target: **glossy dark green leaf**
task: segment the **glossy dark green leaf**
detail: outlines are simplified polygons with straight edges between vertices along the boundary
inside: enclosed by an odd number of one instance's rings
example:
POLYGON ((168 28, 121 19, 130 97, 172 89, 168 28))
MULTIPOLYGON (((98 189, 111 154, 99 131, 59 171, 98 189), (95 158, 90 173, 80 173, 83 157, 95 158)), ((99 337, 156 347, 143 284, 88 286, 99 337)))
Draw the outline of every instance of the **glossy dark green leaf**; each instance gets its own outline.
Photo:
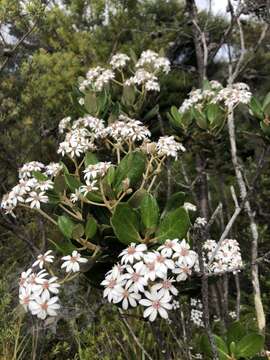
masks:
POLYGON ((58 226, 63 235, 68 238, 71 238, 72 236, 73 231, 76 225, 70 218, 65 215, 62 215, 58 217, 58 222, 57 220, 58 226))
POLYGON ((139 219, 137 214, 135 210, 131 208, 130 204, 125 203, 121 204, 121 202, 116 208, 114 213, 111 219, 111 224, 113 228, 115 234, 121 243, 128 245, 132 242, 136 243, 140 242, 139 225, 139 219))
POLYGON ((238 357, 243 357, 243 358, 255 356, 257 354, 263 349, 264 343, 264 338, 263 336, 256 333, 252 333, 243 337, 236 345, 236 352, 238 357))
POLYGON ((157 226, 159 218, 159 207, 156 198, 152 195, 148 193, 146 193, 142 200, 141 204, 140 205, 141 218, 143 223, 147 230, 148 229, 155 229, 157 226))
POLYGON ((175 210, 170 211, 166 213, 160 223, 159 228, 156 234, 159 242, 162 243, 168 239, 176 239, 174 238, 182 239, 185 237, 190 226, 190 220, 188 214, 185 209, 181 207, 175 210))
POLYGON ((48 180, 48 177, 46 175, 39 171, 32 171, 32 174, 35 179, 39 181, 44 181, 48 180))
POLYGON ((96 154, 95 154, 91 152, 87 152, 85 156, 84 161, 85 167, 87 167, 89 165, 93 165, 98 163, 99 162, 97 158, 96 154))
POLYGON ((73 192, 77 189, 82 185, 80 181, 76 176, 68 174, 65 174, 64 176, 66 183, 71 191, 73 192))
POLYGON ((90 239, 94 237, 97 231, 97 223, 94 217, 93 216, 89 216, 85 227, 85 233, 86 237, 90 239))
POLYGON ((122 159, 115 172, 114 188, 119 192, 122 187, 122 181, 128 178, 130 182, 130 187, 137 185, 140 180, 145 169, 146 161, 146 157, 144 153, 137 151, 128 154, 122 159))

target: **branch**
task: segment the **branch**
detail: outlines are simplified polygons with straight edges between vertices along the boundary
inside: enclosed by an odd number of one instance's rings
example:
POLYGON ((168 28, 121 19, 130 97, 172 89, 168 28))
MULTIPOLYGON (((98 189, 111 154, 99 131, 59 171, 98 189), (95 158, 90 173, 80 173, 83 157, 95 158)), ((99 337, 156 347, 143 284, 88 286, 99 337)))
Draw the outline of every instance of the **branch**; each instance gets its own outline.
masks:
POLYGON ((14 54, 17 49, 24 41, 33 31, 35 28, 37 24, 37 21, 35 21, 33 25, 30 28, 22 37, 10 51, 8 56, 3 63, 0 68, 0 72, 2 72, 7 64, 9 60, 14 54))

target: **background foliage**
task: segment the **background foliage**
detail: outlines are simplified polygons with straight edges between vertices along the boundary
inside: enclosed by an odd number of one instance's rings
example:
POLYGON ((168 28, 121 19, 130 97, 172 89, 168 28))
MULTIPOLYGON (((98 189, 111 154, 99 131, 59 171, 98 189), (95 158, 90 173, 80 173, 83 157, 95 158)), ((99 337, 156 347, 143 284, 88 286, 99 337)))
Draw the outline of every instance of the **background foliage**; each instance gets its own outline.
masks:
MULTIPOLYGON (((74 86, 78 77, 84 75, 89 67, 104 63, 117 51, 139 54, 148 47, 159 52, 161 48, 172 63, 172 71, 161 86, 161 92, 158 99, 162 121, 158 123, 156 132, 173 132, 166 115, 172 105, 179 106, 192 88, 198 85, 195 51, 192 39, 190 22, 185 10, 185 4, 175 0, 138 1, 132 0, 66 0, 61 2, 36 0, 31 1, 1 0, 0 5, 1 36, 0 43, 1 64, 5 64, 0 73, 0 176, 1 192, 5 193, 16 181, 17 170, 25 161, 38 160, 46 162, 54 161, 57 138, 57 128, 59 120, 68 115, 79 116, 78 111, 73 103, 74 86), (15 45, 30 30, 29 36, 14 49, 15 45)), ((181 298, 181 309, 170 325, 162 322, 152 325, 143 322, 138 313, 128 319, 133 328, 133 334, 120 314, 102 300, 100 293, 88 286, 84 279, 80 279, 66 290, 64 314, 55 327, 38 325, 26 318, 17 305, 17 278, 20 271, 32 261, 35 255, 49 246, 47 224, 40 217, 26 216, 17 220, 0 216, 0 262, 2 266, 0 273, 0 353, 3 359, 142 359, 142 352, 136 341, 137 336, 153 359, 185 359, 189 350, 186 346, 186 338, 195 333, 189 345, 195 349, 194 354, 200 351, 199 340, 200 330, 187 329, 188 333, 183 335, 183 315, 188 306, 184 293, 181 298)), ((233 171, 228 163, 230 155, 227 136, 215 140, 209 135, 198 134, 181 136, 189 152, 185 160, 188 171, 195 179, 194 159, 197 152, 202 151, 207 159, 207 167, 212 198, 210 204, 211 210, 215 208, 217 196, 222 196, 229 215, 233 208, 228 199, 229 187, 233 182, 233 171)), ((246 112, 242 111, 239 129, 240 157, 248 172, 248 177, 253 178, 260 149, 265 142, 259 131, 259 123, 246 112)), ((239 79, 248 83, 259 98, 269 90, 269 34, 265 41, 239 79)), ((269 177, 267 173, 260 178, 253 200, 260 231, 260 251, 262 255, 269 247, 269 215, 268 211, 269 177)), ((246 327, 252 330, 254 326, 249 274, 241 275, 242 296, 244 300, 242 315, 246 327)), ((202 12, 199 17, 213 43, 217 43, 227 24, 226 18, 210 16, 202 12)), ((244 257, 249 258, 247 222, 241 214, 232 234, 240 240, 244 257)), ((225 82, 227 75, 225 58, 219 57, 209 65, 209 78, 225 82)), ((252 47, 259 33, 257 20, 248 20, 243 25, 247 40, 247 47, 252 47)), ((261 267, 262 293, 267 316, 269 321, 269 282, 266 263, 261 267)), ((185 190, 182 186, 182 176, 179 163, 173 168, 172 185, 175 191, 185 190)), ((239 39, 233 33, 229 39, 238 52, 239 39)), ((201 292, 196 283, 190 283, 195 297, 201 292)), ((167 179, 164 173, 164 197, 166 197, 167 179)), ((233 296, 228 307, 234 308, 233 296)), ((233 319, 225 318, 225 322, 231 323, 233 319)), ((230 278, 233 293, 235 285, 230 278)))

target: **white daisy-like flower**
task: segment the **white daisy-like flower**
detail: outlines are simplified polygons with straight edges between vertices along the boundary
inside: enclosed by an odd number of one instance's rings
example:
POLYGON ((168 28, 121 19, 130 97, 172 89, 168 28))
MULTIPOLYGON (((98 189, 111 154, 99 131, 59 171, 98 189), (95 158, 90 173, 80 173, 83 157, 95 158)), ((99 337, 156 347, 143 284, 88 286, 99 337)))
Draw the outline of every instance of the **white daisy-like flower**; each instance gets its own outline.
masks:
POLYGON ((155 320, 158 314, 164 319, 168 319, 168 315, 167 310, 171 310, 173 305, 169 302, 171 301, 171 296, 167 294, 164 295, 160 292, 151 291, 151 292, 145 291, 145 295, 147 299, 142 299, 138 302, 142 305, 147 307, 148 308, 144 311, 143 315, 146 319, 148 317, 151 322, 155 320))
POLYGON ((44 269, 36 273, 34 272, 30 274, 26 281, 27 287, 31 290, 29 291, 33 291, 34 287, 37 283, 37 281, 38 281, 48 276, 48 274, 46 270, 44 269))
POLYGON ((97 180, 92 180, 94 181, 86 181, 86 185, 82 185, 79 189, 79 192, 85 196, 90 192, 97 191, 99 189, 97 185, 96 187, 97 180))
POLYGON ((105 287, 104 291, 103 292, 103 297, 105 298, 107 297, 109 302, 116 301, 119 296, 120 291, 121 293, 122 286, 124 286, 126 281, 125 280, 122 276, 116 278, 111 275, 113 274, 111 274, 107 276, 106 277, 101 283, 101 285, 105 287))
POLYGON ((131 243, 128 248, 124 249, 119 255, 120 258, 121 256, 121 263, 124 264, 130 263, 131 265, 135 260, 139 261, 144 255, 144 253, 147 249, 147 247, 145 244, 141 244, 137 245, 135 243, 131 243))
POLYGON ((186 241, 184 238, 177 246, 174 254, 173 257, 174 258, 178 259, 178 263, 181 264, 186 265, 190 267, 194 266, 195 263, 197 259, 197 254, 195 251, 191 250, 190 251, 190 246, 186 241))
POLYGON ((29 303, 31 299, 32 294, 30 289, 27 287, 20 287, 19 292, 19 301, 20 303, 24 308, 26 312, 28 309, 29 303))
POLYGON ((33 287, 33 293, 39 295, 44 292, 49 294, 47 295, 50 296, 50 293, 54 294, 58 294, 59 292, 60 284, 56 282, 58 278, 54 276, 49 279, 36 279, 36 283, 33 287))
POLYGON ((35 315, 39 318, 43 320, 45 320, 47 316, 57 316, 57 311, 60 307, 59 303, 58 305, 58 300, 59 300, 57 296, 50 298, 50 297, 47 292, 43 292, 40 296, 35 296, 29 303, 29 309, 33 315, 35 315))
POLYGON ((35 208, 40 209, 41 202, 42 203, 48 203, 49 199, 47 195, 45 195, 45 192, 41 192, 31 191, 27 199, 25 201, 27 204, 29 201, 31 209, 32 208, 35 208))
POLYGON ((114 70, 117 69, 121 69, 125 67, 127 63, 130 59, 126 54, 122 53, 118 53, 114 55, 113 55, 111 59, 110 64, 114 70))
POLYGON ((164 244, 159 247, 158 250, 159 252, 160 250, 162 255, 167 257, 171 257, 175 251, 177 251, 179 243, 179 239, 172 239, 174 240, 167 239, 164 243, 164 244))
POLYGON ((127 310, 130 304, 131 307, 136 307, 137 305, 137 300, 138 302, 141 298, 141 296, 139 293, 135 292, 134 293, 134 288, 125 286, 126 287, 122 287, 118 290, 117 291, 117 296, 113 301, 114 303, 118 303, 122 301, 122 308, 125 310, 127 310))
POLYGON ((121 277, 123 275, 124 271, 126 268, 126 266, 119 263, 118 263, 114 265, 111 270, 110 270, 106 273, 106 277, 110 275, 114 278, 116 279, 121 277))
POLYGON ((54 186, 53 182, 50 180, 45 180, 43 181, 38 181, 36 185, 36 188, 41 190, 42 191, 46 191, 52 189, 54 186))
POLYGON ((104 177, 109 169, 112 165, 111 162, 98 162, 100 163, 88 165, 84 171, 83 170, 84 175, 84 179, 89 182, 92 180, 94 180, 98 177, 104 177))
POLYGON ((177 280, 175 280, 172 278, 166 278, 153 285, 151 289, 155 292, 159 292, 163 294, 161 295, 166 295, 166 294, 170 295, 171 294, 175 296, 179 295, 178 294, 178 291, 176 287, 172 284, 177 280))
POLYGON ((147 286, 147 281, 144 275, 145 273, 145 271, 143 269, 137 270, 130 266, 127 266, 125 270, 126 270, 126 272, 124 276, 127 281, 126 287, 132 287, 135 292, 144 292, 144 287, 147 286))
POLYGON ((162 136, 164 137, 160 137, 157 143, 157 151, 159 156, 173 157, 173 158, 177 159, 178 155, 178 152, 185 152, 186 150, 184 146, 176 141, 175 140, 173 136, 162 136))
POLYGON ((186 281, 189 275, 190 276, 192 274, 192 270, 191 269, 188 265, 180 264, 178 266, 177 265, 173 271, 174 274, 177 274, 176 280, 177 282, 186 281))
POLYGON ((70 194, 70 200, 72 203, 76 203, 80 198, 80 196, 81 194, 79 189, 76 189, 75 192, 70 194))
POLYGON ((71 255, 66 256, 62 257, 62 260, 64 260, 64 262, 61 266, 61 268, 66 268, 66 272, 76 272, 80 271, 80 263, 86 263, 88 260, 85 258, 81 257, 81 254, 77 252, 79 251, 74 250, 71 255))
POLYGON ((48 250, 45 254, 42 254, 38 255, 37 260, 33 263, 32 267, 39 266, 40 269, 43 269, 44 263, 49 262, 47 263, 52 263, 54 259, 54 256, 49 254, 53 253, 52 252, 52 250, 48 250))

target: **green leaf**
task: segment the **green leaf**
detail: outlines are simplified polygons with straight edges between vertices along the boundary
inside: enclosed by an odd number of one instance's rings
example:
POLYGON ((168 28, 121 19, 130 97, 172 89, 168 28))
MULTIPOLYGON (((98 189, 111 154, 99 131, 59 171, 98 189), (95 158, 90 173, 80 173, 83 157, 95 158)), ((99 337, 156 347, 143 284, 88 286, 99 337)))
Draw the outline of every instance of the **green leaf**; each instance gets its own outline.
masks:
POLYGON ((97 231, 97 223, 94 217, 90 215, 87 221, 85 228, 85 234, 88 239, 90 238, 90 239, 94 237, 97 231))
POLYGON ((156 198, 152 195, 148 193, 146 193, 140 205, 140 209, 142 221, 146 229, 155 229, 158 223, 159 215, 159 209, 158 204, 156 198))
POLYGON ((270 106, 270 92, 269 92, 264 99, 262 108, 263 110, 264 112, 265 110, 268 106, 269 104, 270 106))
POLYGON ((176 106, 172 106, 171 109, 171 114, 175 120, 177 124, 178 122, 179 126, 181 124, 182 116, 180 112, 179 111, 176 106))
POLYGON ((238 321, 234 321, 229 327, 227 333, 227 343, 230 344, 231 342, 235 342, 236 343, 246 334, 246 330, 244 326, 238 321))
POLYGON ((64 176, 66 183, 71 191, 73 192, 77 189, 82 185, 80 181, 76 176, 68 174, 65 174, 64 176))
POLYGON ((220 117, 221 110, 217 104, 210 103, 207 107, 206 114, 207 112, 207 117, 210 123, 211 124, 215 121, 217 117, 220 117))
POLYGON ((139 208, 142 201, 147 192, 145 189, 140 189, 138 190, 132 194, 133 195, 129 198, 128 203, 132 208, 139 208))
POLYGON ((253 96, 250 101, 249 106, 254 116, 262 120, 264 119, 264 115, 262 106, 257 99, 253 96))
POLYGON ((72 238, 75 239, 82 237, 84 234, 84 228, 82 224, 76 224, 73 229, 72 234, 72 238))
POLYGON ((260 126, 262 130, 266 135, 270 135, 270 125, 266 125, 262 120, 260 123, 260 126))
POLYGON ((146 161, 146 157, 143 153, 138 151, 135 151, 128 154, 122 159, 115 172, 115 177, 114 184, 116 191, 120 191, 122 185, 122 181, 128 178, 130 182, 130 186, 138 185, 138 183, 141 179, 145 168, 146 161))
POLYGON ((185 199, 186 196, 184 192, 178 192, 171 195, 166 204, 164 210, 163 214, 164 214, 169 211, 180 207, 183 206, 185 199))
POLYGON ((39 181, 44 181, 48 180, 48 177, 44 174, 39 171, 32 171, 32 174, 35 179, 39 181))
POLYGON ((135 93, 135 89, 134 86, 124 86, 123 88, 122 101, 124 105, 129 106, 133 105, 135 101, 136 97, 135 93))
POLYGON ((206 119, 204 114, 196 109, 197 108, 193 108, 192 111, 194 117, 198 126, 202 129, 206 130, 208 125, 207 123, 207 119, 206 119))
POLYGON ((161 222, 159 228, 156 234, 159 242, 162 243, 168 239, 176 239, 174 238, 182 239, 185 237, 190 226, 190 220, 188 214, 184 208, 180 207, 180 208, 167 212, 161 222))
POLYGON ((63 235, 68 238, 71 238, 72 236, 73 231, 76 225, 75 224, 70 218, 64 215, 62 215, 58 217, 58 226, 63 235))
POLYGON ((263 336, 256 333, 252 333, 245 336, 236 344, 236 348, 237 356, 247 358, 245 357, 250 357, 254 356, 262 350, 264 345, 264 338, 263 336))
POLYGON ((141 240, 139 232, 139 220, 137 214, 135 210, 131 208, 129 204, 125 203, 121 204, 120 202, 116 208, 114 213, 111 219, 111 224, 113 228, 115 234, 121 243, 128 245, 132 242, 138 243, 141 240))
MULTIPOLYGON (((216 335, 214 335, 214 337, 217 348, 219 355, 219 360, 228 360, 230 359, 229 355, 229 351, 227 346, 224 340, 220 337, 216 335)), ((212 353, 210 343, 208 338, 206 334, 203 334, 200 339, 200 343, 201 351, 210 357, 212 356, 212 353)))
POLYGON ((63 193, 66 188, 67 188, 67 183, 66 185, 65 179, 63 175, 57 175, 54 180, 54 190, 58 193, 63 193))
POLYGON ((89 165, 93 165, 98 163, 99 162, 95 154, 91 152, 87 152, 85 156, 84 161, 85 167, 87 167, 89 165))
POLYGON ((159 110, 159 104, 157 104, 148 112, 147 112, 143 119, 145 121, 149 120, 156 116, 158 114, 159 110))
POLYGON ((230 358, 229 354, 229 350, 226 343, 225 342, 222 338, 216 335, 214 335, 214 337, 216 345, 219 355, 219 360, 229 360, 230 358))
POLYGON ((96 115, 98 110, 98 103, 97 98, 95 93, 91 92, 90 92, 85 95, 85 99, 84 106, 88 113, 92 115, 96 115))

